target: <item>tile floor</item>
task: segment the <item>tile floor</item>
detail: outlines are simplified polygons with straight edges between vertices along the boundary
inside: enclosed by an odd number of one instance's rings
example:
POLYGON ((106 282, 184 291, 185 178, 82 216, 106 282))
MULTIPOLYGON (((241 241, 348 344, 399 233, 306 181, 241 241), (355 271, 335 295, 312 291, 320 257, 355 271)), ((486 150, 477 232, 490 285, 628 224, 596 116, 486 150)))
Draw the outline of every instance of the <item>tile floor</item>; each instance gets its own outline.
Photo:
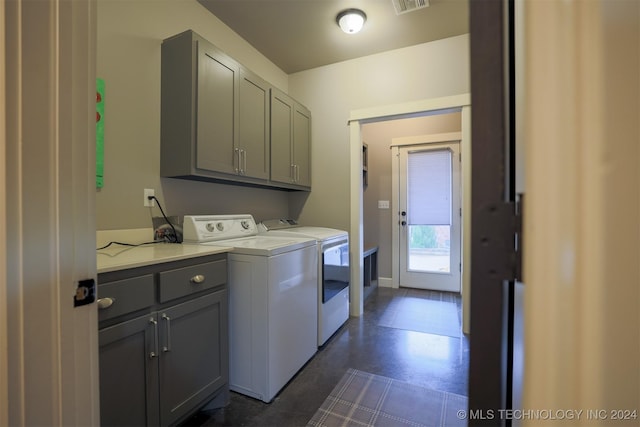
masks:
POLYGON ((202 411, 186 421, 183 426, 305 426, 348 368, 352 368, 437 390, 467 395, 469 355, 469 339, 459 331, 461 312, 461 301, 459 296, 453 294, 403 288, 397 289, 379 288, 366 299, 363 317, 349 319, 275 398, 270 404, 232 392, 230 404, 226 408, 213 411, 202 411), (441 318, 451 319, 444 326, 441 318), (457 317, 450 314, 453 306, 457 317))

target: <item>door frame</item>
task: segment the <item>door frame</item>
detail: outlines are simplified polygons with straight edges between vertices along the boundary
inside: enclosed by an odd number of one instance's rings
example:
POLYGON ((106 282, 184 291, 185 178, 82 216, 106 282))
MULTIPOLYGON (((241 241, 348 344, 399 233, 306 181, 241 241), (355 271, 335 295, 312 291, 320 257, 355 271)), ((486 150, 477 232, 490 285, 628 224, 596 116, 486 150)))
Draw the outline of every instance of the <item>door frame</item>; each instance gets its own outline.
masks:
POLYGON ((82 2, 55 0, 33 2, 17 0, 1 3, 0 30, 4 42, 0 51, 0 116, 0 146, 0 219, 6 225, 6 239, 0 246, 0 264, 3 277, 0 281, 0 425, 99 425, 97 307, 95 303, 74 307, 74 297, 79 280, 96 279, 95 234, 95 58, 97 9, 95 0, 82 2))
MULTIPOLYGON (((443 144, 455 142, 459 144, 459 152, 462 153, 462 132, 454 132, 450 133, 432 134, 397 138, 393 138, 391 148, 435 144, 443 144)), ((392 288, 399 288, 400 284, 400 261, 399 263, 400 248, 399 244, 400 236, 396 221, 397 216, 392 216, 392 288)), ((392 193, 391 208, 392 212, 399 212, 399 166, 397 161, 394 161, 395 155, 392 150, 392 174, 391 178, 392 184, 392 193)), ((464 229, 463 225, 464 215, 460 221, 460 262, 463 263, 463 254, 462 237, 464 229)), ((464 197, 462 189, 462 162, 460 168, 460 186, 459 190, 461 208, 464 197)), ((463 288, 461 271, 460 280, 460 293, 462 293, 463 288)))
POLYGON ((428 99, 404 103, 365 108, 351 111, 349 120, 350 134, 350 236, 351 264, 351 283, 360 285, 351 287, 350 302, 350 315, 357 317, 362 316, 364 303, 363 286, 363 225, 362 146, 361 126, 370 123, 413 117, 461 112, 461 151, 463 160, 461 182, 463 218, 462 228, 467 231, 462 234, 462 265, 463 333, 470 333, 470 292, 471 288, 469 272, 465 265, 471 265, 471 248, 468 236, 470 230, 471 192, 464 189, 471 189, 471 97, 469 93, 445 97, 428 99))

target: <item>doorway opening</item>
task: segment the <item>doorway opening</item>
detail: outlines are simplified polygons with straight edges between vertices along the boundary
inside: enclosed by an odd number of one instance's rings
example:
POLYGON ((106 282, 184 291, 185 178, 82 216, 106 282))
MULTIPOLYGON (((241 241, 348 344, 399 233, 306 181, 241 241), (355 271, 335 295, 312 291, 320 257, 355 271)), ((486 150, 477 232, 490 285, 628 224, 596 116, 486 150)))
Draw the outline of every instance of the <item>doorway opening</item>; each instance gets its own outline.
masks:
MULTIPOLYGON (((463 158, 470 158, 470 121, 471 107, 469 94, 459 95, 390 106, 370 108, 352 111, 350 118, 350 143, 351 197, 350 216, 353 265, 361 267, 352 269, 352 283, 362 283, 363 266, 362 257, 366 234, 363 224, 364 198, 362 164, 362 142, 369 143, 362 137, 368 125, 404 119, 457 113, 460 126, 460 150, 463 158)), ((464 266, 470 262, 470 243, 464 231, 469 229, 468 225, 470 216, 464 213, 470 211, 470 194, 463 192, 461 207, 463 215, 461 240, 462 254, 461 268, 463 327, 465 333, 469 333, 469 310, 470 280, 464 266)), ((356 286, 352 289, 351 302, 351 315, 360 316, 363 311, 363 290, 356 286)), ((470 162, 465 162, 461 171, 461 189, 470 187, 470 162)), ((379 287, 398 287, 391 279, 399 276, 394 270, 390 277, 379 277, 379 287)), ((379 210, 385 210, 384 214, 390 215, 394 212, 384 207, 389 199, 376 199, 376 206, 382 206, 379 210)), ((372 188, 372 179, 371 158, 369 158, 368 170, 369 180, 367 192, 372 188)), ((377 178, 392 180, 390 176, 377 178)), ((383 251, 379 256, 379 260, 385 256, 383 251)))

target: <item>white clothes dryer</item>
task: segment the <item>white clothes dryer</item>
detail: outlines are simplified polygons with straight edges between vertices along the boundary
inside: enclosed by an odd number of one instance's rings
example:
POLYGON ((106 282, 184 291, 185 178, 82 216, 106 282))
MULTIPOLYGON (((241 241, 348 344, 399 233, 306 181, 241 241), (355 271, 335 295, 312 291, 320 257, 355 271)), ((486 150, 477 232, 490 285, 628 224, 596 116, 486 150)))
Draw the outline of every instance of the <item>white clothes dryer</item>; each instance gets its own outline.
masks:
POLYGON ((270 236, 309 237, 315 239, 317 248, 318 258, 317 274, 318 280, 317 288, 318 312, 318 346, 324 345, 327 341, 349 318, 350 285, 349 236, 347 231, 323 227, 301 226, 293 219, 275 219, 261 222, 258 227, 261 234, 270 236))

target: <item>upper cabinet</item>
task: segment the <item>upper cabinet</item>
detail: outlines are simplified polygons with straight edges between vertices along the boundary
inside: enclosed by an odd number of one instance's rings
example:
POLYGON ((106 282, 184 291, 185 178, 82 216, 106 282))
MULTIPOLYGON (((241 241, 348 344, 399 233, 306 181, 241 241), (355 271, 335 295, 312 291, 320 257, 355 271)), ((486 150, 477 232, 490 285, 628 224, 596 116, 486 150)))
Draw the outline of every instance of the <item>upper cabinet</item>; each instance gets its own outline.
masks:
POLYGON ((270 171, 270 155, 269 132, 270 126, 269 117, 269 94, 270 86, 262 79, 245 68, 241 67, 240 72, 240 85, 239 92, 240 96, 239 107, 239 142, 236 149, 238 171, 240 175, 268 180, 270 171))
MULTIPOLYGON (((288 129, 291 133, 287 151, 291 157, 286 159, 288 180, 274 179, 279 173, 273 173, 274 158, 282 154, 280 148, 273 149, 271 85, 192 31, 186 31, 162 42, 161 101, 161 176, 168 177, 219 181, 288 189, 310 189, 310 183, 310 132, 310 115, 307 109, 291 100, 288 129), (298 140, 306 140, 303 148, 293 149, 298 140), (300 119, 293 113, 300 109, 300 119)), ((280 146, 280 140, 274 144, 280 146)))
POLYGON ((293 151, 293 156, 296 174, 295 179, 295 184, 311 188, 311 113, 307 108, 296 102, 294 105, 294 113, 293 128, 294 132, 293 151))
MULTIPOLYGON (((195 94, 189 94, 189 98, 196 101, 195 109, 190 108, 179 112, 173 110, 166 118, 170 124, 175 113, 187 116, 195 116, 195 135, 188 135, 196 138, 193 144, 189 144, 195 148, 195 171, 209 172, 236 173, 239 169, 237 158, 234 154, 238 144, 238 101, 240 74, 239 66, 235 61, 216 49, 206 41, 199 39, 192 33, 183 33, 182 35, 163 44, 163 60, 165 50, 170 51, 174 48, 179 48, 178 38, 191 39, 191 45, 195 43, 196 51, 193 56, 197 60, 193 67, 197 74, 192 78, 191 91, 195 94)), ((171 78, 171 68, 179 68, 187 65, 176 61, 169 64, 162 71, 162 75, 171 78)), ((172 85, 177 83, 173 78, 165 84, 172 85)), ((176 139, 173 143, 181 144, 181 141, 176 139)), ((165 116, 161 122, 165 124, 165 116)))
POLYGON ((276 89, 271 89, 271 181, 283 183, 292 188, 311 189, 311 116, 309 110, 284 93, 276 89))

